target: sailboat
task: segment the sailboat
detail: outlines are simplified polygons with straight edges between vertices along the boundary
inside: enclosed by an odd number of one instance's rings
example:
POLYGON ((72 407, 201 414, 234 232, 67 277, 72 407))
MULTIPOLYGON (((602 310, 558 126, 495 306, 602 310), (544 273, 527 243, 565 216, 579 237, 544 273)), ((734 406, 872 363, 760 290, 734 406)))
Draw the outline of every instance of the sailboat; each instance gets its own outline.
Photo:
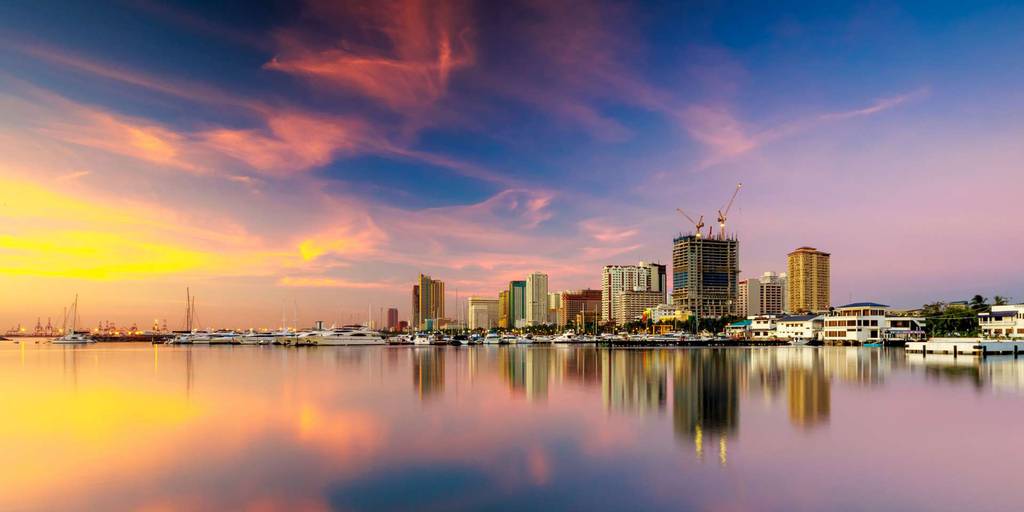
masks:
POLYGON ((80 344, 95 343, 95 341, 87 336, 76 332, 78 313, 77 309, 78 297, 76 293, 75 298, 70 310, 66 316, 64 322, 65 326, 64 335, 53 340, 52 343, 59 344, 80 344), (69 317, 70 319, 70 328, 67 327, 69 317))

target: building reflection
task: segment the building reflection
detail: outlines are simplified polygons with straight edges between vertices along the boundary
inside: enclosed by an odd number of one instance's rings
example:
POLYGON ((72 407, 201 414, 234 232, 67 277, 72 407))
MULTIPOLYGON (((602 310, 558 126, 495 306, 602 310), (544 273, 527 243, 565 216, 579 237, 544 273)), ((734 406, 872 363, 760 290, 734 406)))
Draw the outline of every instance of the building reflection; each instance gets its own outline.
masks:
POLYGON ((703 457, 706 437, 719 437, 719 454, 721 462, 725 463, 726 445, 725 438, 737 432, 739 419, 739 391, 741 384, 741 368, 745 365, 740 352, 727 350, 686 350, 675 352, 673 364, 673 416, 674 430, 681 441, 693 442, 698 457, 703 457))
POLYGON ((600 351, 600 361, 603 402, 606 409, 642 414, 652 411, 663 411, 666 406, 666 351, 633 350, 616 350, 606 349, 600 351))
POLYGON ((526 396, 530 400, 546 400, 548 396, 550 383, 553 371, 556 364, 556 355, 552 348, 546 347, 500 347, 498 357, 498 362, 502 377, 514 394, 520 394, 526 396))
POLYGON ((420 399, 424 400, 443 393, 445 382, 445 351, 431 348, 415 348, 413 356, 413 381, 420 399))
POLYGON ((820 364, 816 364, 809 368, 794 368, 787 372, 787 389, 790 420, 794 426, 806 428, 828 423, 830 413, 830 384, 828 378, 820 364))

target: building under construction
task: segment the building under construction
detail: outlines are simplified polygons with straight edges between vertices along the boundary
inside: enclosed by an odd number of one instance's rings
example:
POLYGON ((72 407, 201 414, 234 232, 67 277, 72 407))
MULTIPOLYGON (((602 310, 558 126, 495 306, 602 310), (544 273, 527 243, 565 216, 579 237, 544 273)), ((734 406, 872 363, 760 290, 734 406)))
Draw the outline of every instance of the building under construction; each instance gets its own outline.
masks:
POLYGON ((692 312, 702 318, 717 317, 736 314, 739 270, 738 261, 738 239, 721 235, 713 238, 704 238, 698 233, 675 238, 673 248, 673 287, 672 300, 674 305, 692 312))

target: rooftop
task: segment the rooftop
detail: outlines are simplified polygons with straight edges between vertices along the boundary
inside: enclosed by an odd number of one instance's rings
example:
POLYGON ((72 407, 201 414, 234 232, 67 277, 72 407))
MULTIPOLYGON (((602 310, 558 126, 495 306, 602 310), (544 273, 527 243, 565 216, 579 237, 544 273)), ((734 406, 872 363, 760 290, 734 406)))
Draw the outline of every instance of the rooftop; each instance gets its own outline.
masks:
POLYGON ((805 314, 801 315, 795 315, 785 316, 779 319, 781 321, 806 321, 811 320, 818 317, 820 315, 812 314, 805 314))
POLYGON ((836 307, 836 309, 857 308, 866 307, 887 308, 891 306, 878 303, 870 302, 856 302, 841 306, 836 307))

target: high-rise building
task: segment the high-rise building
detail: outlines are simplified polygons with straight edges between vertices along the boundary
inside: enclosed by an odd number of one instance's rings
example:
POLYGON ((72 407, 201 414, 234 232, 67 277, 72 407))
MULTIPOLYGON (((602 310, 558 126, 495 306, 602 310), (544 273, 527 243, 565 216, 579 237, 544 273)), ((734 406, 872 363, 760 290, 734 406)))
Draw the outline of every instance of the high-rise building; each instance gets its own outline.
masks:
POLYGON ((468 325, 469 329, 491 329, 499 326, 499 298, 468 297, 467 301, 468 315, 468 325))
POLYGON ((394 332, 398 330, 398 309, 394 307, 390 307, 387 312, 387 323, 386 325, 388 330, 394 332))
POLYGON ((568 290, 561 292, 560 305, 557 324, 561 327, 571 324, 578 324, 581 317, 586 318, 588 322, 599 315, 602 301, 602 291, 594 289, 585 289, 581 290, 568 290))
POLYGON ((801 247, 788 254, 788 289, 789 313, 819 312, 827 310, 831 306, 830 293, 830 254, 820 251, 812 247, 801 247))
POLYGON ((508 305, 509 309, 508 318, 510 328, 523 328, 526 324, 526 281, 511 281, 509 285, 508 296, 508 305))
POLYGON ((604 267, 602 275, 602 288, 601 321, 605 323, 615 322, 615 315, 618 305, 619 297, 623 291, 651 292, 661 293, 662 299, 659 303, 664 303, 667 291, 666 270, 665 265, 641 262, 636 265, 608 265, 604 267))
POLYGON ((738 294, 739 298, 737 312, 743 316, 779 315, 789 311, 787 277, 786 273, 779 274, 772 272, 766 272, 760 277, 741 281, 738 294))
POLYGON ((526 325, 535 326, 547 323, 548 307, 548 278, 547 274, 536 272, 527 276, 525 291, 526 302, 525 307, 525 317, 526 325))
POLYGON ((499 292, 498 301, 498 328, 506 329, 510 327, 509 315, 510 311, 509 302, 509 290, 504 290, 499 292))
POLYGON ((673 249, 673 304, 690 311, 702 318, 734 315, 737 309, 739 264, 738 263, 738 239, 728 237, 705 238, 692 234, 675 238, 673 249))
POLYGON ((548 292, 548 310, 547 323, 553 325, 557 324, 559 311, 561 304, 561 292, 548 292))
POLYGON ((736 315, 745 318, 749 315, 748 311, 749 293, 749 280, 744 280, 738 281, 737 302, 736 315))
POLYGON ((439 280, 432 280, 429 275, 420 274, 417 285, 413 285, 413 306, 412 325, 418 329, 425 329, 428 320, 434 321, 445 317, 444 296, 444 283, 439 280))
POLYGON ((631 322, 640 320, 647 309, 654 308, 665 303, 666 297, 665 292, 636 290, 620 292, 615 302, 615 307, 613 319, 616 324, 621 325, 631 322))

